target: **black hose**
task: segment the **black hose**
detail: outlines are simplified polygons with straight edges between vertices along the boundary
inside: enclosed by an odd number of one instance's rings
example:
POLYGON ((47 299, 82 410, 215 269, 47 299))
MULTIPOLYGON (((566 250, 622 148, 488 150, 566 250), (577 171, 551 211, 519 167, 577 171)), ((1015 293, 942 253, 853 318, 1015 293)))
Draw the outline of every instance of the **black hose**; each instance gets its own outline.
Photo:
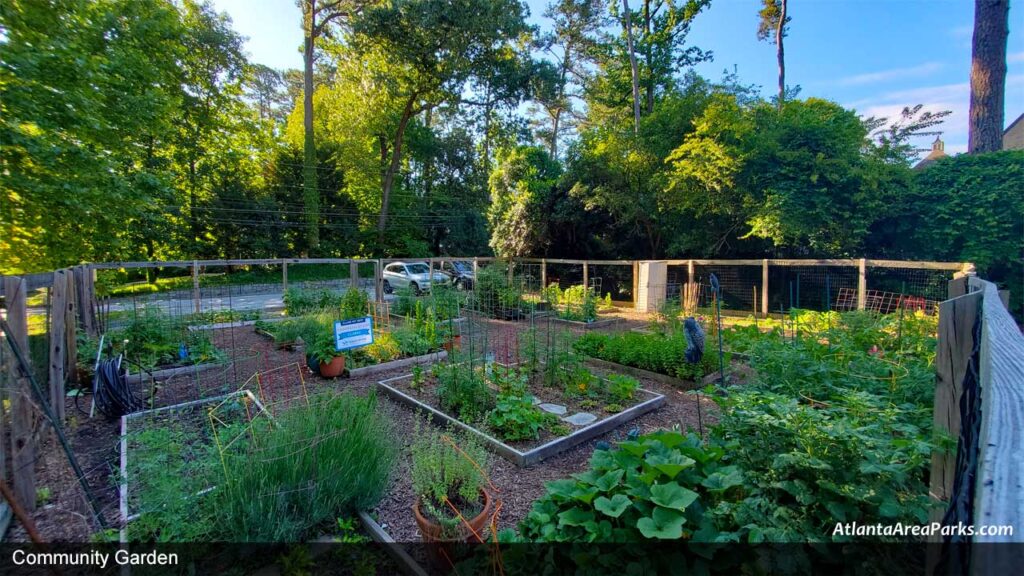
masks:
POLYGON ((120 369, 121 358, 99 361, 94 377, 94 399, 96 407, 101 413, 110 418, 118 418, 126 414, 144 409, 146 404, 136 397, 127 382, 124 371, 120 369))

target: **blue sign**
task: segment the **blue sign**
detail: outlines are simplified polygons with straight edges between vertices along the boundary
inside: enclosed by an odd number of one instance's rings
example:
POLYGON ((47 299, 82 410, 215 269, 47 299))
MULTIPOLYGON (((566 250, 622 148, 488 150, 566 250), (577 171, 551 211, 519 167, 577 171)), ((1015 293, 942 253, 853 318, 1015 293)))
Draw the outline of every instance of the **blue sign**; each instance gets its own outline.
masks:
POLYGON ((334 330, 335 342, 336 350, 341 351, 362 347, 373 343, 373 328, 372 317, 367 316, 363 318, 341 321, 335 321, 334 330))

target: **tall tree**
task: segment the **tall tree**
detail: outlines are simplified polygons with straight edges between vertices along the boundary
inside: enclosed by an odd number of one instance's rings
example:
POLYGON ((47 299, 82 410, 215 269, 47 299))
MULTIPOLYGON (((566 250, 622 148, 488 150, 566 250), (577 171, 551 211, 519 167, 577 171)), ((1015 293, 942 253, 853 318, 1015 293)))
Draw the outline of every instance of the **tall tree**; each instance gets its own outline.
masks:
POLYGON ((547 141, 549 154, 557 158, 559 137, 573 129, 576 113, 574 101, 579 98, 579 87, 585 82, 588 75, 586 67, 593 57, 593 42, 603 22, 603 2, 599 0, 560 0, 549 5, 544 15, 552 21, 552 30, 538 38, 537 47, 551 61, 543 60, 539 62, 533 78, 532 95, 544 110, 547 124, 541 131, 540 137, 547 141))
POLYGON ((1006 72, 1006 56, 1008 29, 1009 0, 975 0, 975 19, 972 46, 971 88, 968 153, 981 153, 1001 150, 1004 116, 1004 99, 1006 72))
POLYGON ((763 4, 759 14, 759 23, 757 33, 758 39, 764 41, 774 41, 776 45, 778 73, 778 105, 780 109, 785 96, 785 62, 784 41, 791 18, 787 15, 787 0, 762 0, 763 4))
POLYGON ((634 135, 639 133, 640 118, 639 73, 633 39, 633 26, 632 17, 628 3, 628 0, 622 0, 623 8, 623 27, 626 35, 628 55, 631 69, 631 81, 634 121, 634 135))
POLYGON ((304 45, 303 55, 304 65, 303 76, 304 144, 303 197, 306 222, 306 239, 309 250, 315 250, 319 244, 319 189, 317 181, 317 156, 314 133, 314 109, 313 102, 314 80, 315 44, 318 38, 328 33, 331 22, 350 17, 358 11, 361 3, 357 0, 335 0, 331 1, 299 0, 303 11, 304 45))
POLYGON ((447 102, 459 102, 469 81, 488 76, 516 55, 514 46, 527 31, 522 4, 516 0, 402 0, 368 9, 355 27, 354 45, 365 54, 385 54, 384 65, 368 73, 381 76, 379 84, 387 87, 400 110, 390 138, 381 178, 381 202, 377 228, 379 242, 384 240, 393 188, 401 165, 406 133, 413 119, 429 108, 447 102))

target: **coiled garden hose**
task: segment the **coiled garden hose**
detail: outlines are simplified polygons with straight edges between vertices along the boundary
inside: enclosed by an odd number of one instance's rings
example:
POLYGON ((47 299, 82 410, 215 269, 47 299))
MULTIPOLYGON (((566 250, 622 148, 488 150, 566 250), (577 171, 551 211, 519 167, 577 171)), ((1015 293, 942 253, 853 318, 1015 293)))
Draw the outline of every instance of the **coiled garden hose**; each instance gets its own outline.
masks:
POLYGON ((145 408, 145 403, 136 397, 127 382, 125 371, 121 369, 122 356, 107 360, 102 360, 97 364, 94 376, 93 391, 93 400, 95 408, 109 418, 116 418, 145 408))

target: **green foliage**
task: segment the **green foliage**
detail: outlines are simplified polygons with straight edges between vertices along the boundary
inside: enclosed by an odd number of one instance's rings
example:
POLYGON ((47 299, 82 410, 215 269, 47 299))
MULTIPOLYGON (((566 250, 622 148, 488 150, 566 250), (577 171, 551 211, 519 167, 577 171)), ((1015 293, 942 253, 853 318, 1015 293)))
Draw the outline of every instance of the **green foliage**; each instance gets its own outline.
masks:
POLYGON ((497 317, 506 312, 520 310, 524 305, 522 294, 517 287, 509 284, 508 269, 506 264, 502 262, 496 262, 477 271, 474 286, 474 308, 486 314, 497 317))
POLYGON ((548 216, 545 210, 546 201, 561 171, 559 164, 544 149, 534 146, 519 146, 511 149, 498 151, 495 167, 490 176, 490 187, 492 203, 487 215, 492 232, 490 244, 498 255, 504 257, 522 257, 536 253, 546 247, 547 241, 543 234, 545 228, 542 224, 548 216))
POLYGON ((701 362, 697 364, 690 364, 685 360, 686 340, 682 333, 670 335, 628 332, 612 335, 593 332, 587 332, 574 345, 575 350, 583 355, 693 381, 718 369, 718 355, 707 350, 701 362))
POLYGON ((639 381, 632 377, 618 374, 611 374, 606 377, 608 383, 607 392, 609 398, 619 403, 627 403, 632 400, 634 395, 640 386, 639 381))
MULTIPOLYGON (((620 443, 614 451, 596 450, 589 471, 548 484, 546 496, 537 501, 519 531, 528 540, 583 542, 669 538, 697 542, 810 542, 843 541, 846 537, 830 535, 836 522, 921 524, 927 520, 929 508, 927 479, 932 451, 941 439, 931 435, 935 319, 922 314, 877 316, 865 313, 797 313, 805 335, 796 338, 773 331, 763 334, 754 329, 733 329, 722 335, 749 353, 756 380, 714 398, 723 410, 707 438, 664 431, 620 443)), ((718 570, 754 559, 741 556, 719 557, 712 548, 689 548, 687 561, 711 561, 718 570)), ((810 549, 792 551, 799 563, 833 561, 810 549)))
POLYGON ((366 292, 355 287, 350 287, 343 295, 340 303, 342 320, 361 318, 368 315, 369 307, 368 296, 366 292))
POLYGON ((216 492, 217 529, 231 541, 266 542, 296 542, 315 536, 318 526, 372 507, 385 492, 397 454, 393 433, 386 419, 378 413, 376 395, 358 396, 348 393, 337 395, 328 393, 310 397, 308 405, 294 407, 280 415, 275 426, 257 429, 252 451, 226 459, 224 486, 216 492))
MULTIPOLYGON (((218 362, 224 358, 223 352, 214 346, 207 332, 189 330, 182 319, 175 318, 156 308, 144 308, 141 313, 136 315, 125 328, 109 331, 106 340, 112 346, 114 354, 124 353, 130 361, 135 362, 147 369, 218 362), (180 357, 183 346, 186 353, 185 358, 180 357)), ((94 355, 91 364, 96 360, 94 355)))
POLYGON ((435 365, 435 376, 438 382, 437 387, 438 400, 443 410, 458 417, 462 421, 470 423, 479 421, 495 406, 495 396, 493 391, 489 388, 485 379, 478 371, 465 364, 455 363, 440 365, 435 365))
POLYGON ((458 518, 452 507, 459 511, 464 518, 472 518, 482 510, 481 491, 485 486, 487 472, 489 468, 489 454, 474 437, 451 429, 441 431, 416 419, 414 431, 414 438, 411 450, 411 467, 410 472, 413 490, 419 501, 422 513, 429 519, 436 521, 448 535, 457 534, 463 521, 458 518))
MULTIPOLYGON (((347 293, 343 295, 331 290, 324 289, 318 290, 308 290, 292 287, 285 292, 283 299, 285 306, 286 314, 290 316, 297 316, 319 312, 328 309, 341 309, 345 304, 347 293)), ((364 304, 361 315, 365 315, 366 308, 364 304)))
POLYGON ((508 441, 517 441, 537 439, 541 430, 549 427, 557 422, 557 418, 552 414, 547 413, 535 406, 530 395, 498 394, 495 407, 489 414, 487 420, 488 425, 497 432, 502 439, 508 441))
POLYGON ((563 307, 559 314, 560 318, 576 321, 589 323, 597 320, 597 309, 599 300, 593 289, 582 285, 574 285, 557 295, 557 303, 563 307))

